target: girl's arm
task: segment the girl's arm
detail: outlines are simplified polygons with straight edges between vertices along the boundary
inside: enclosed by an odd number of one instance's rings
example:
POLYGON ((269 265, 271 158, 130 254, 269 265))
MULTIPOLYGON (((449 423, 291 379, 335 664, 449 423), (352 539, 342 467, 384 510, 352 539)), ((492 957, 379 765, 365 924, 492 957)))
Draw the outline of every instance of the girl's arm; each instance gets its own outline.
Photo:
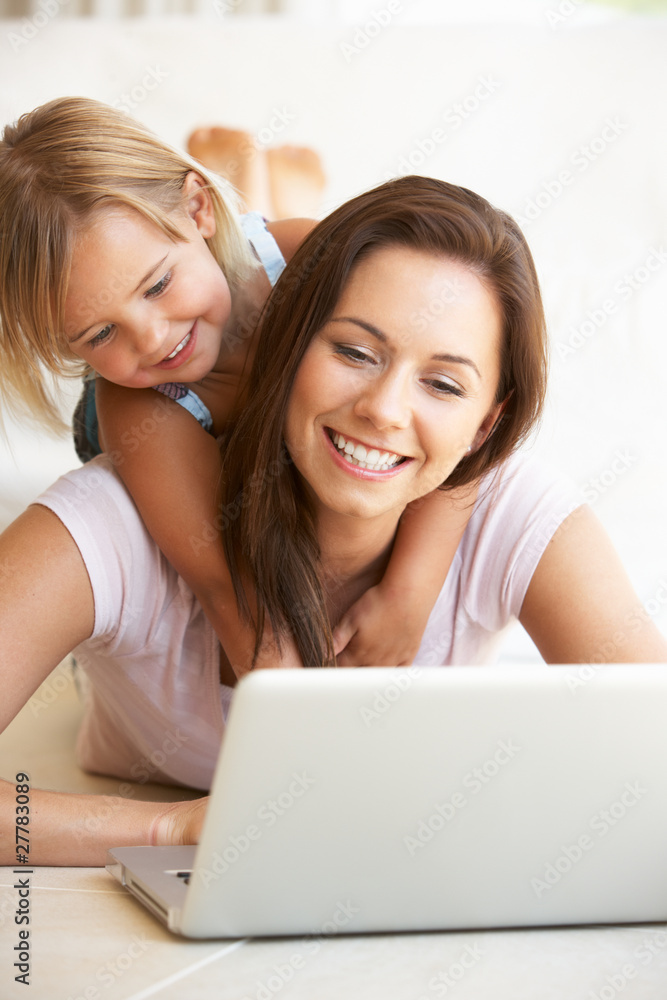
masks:
MULTIPOLYGON (((151 389, 128 389, 97 379, 96 397, 102 447, 109 452, 149 531, 166 558, 193 590, 216 632, 224 652, 220 676, 230 686, 252 666, 256 634, 239 616, 236 598, 224 554, 221 534, 229 515, 219 512, 219 489, 222 459, 216 442, 184 408, 151 389)), ((298 667, 302 665, 292 638, 283 639, 280 652, 267 626, 255 668, 298 667)), ((268 225, 285 259, 289 260, 302 240, 317 223, 309 219, 286 219, 268 225)), ((209 389, 207 401, 213 412, 215 427, 224 426, 234 410, 233 388, 221 385, 218 391, 209 389)), ((254 594, 248 593, 249 605, 253 606, 254 594)))
MULTIPOLYGON (((0 537, 0 680, 3 688, 0 703, 0 731, 4 729, 49 673, 70 651, 91 635, 94 621, 94 603, 89 578, 77 546, 58 518, 47 508, 35 505, 18 518, 0 537)), ((109 813, 107 797, 45 791, 32 788, 30 794, 29 863, 40 865, 104 865, 107 848, 123 845, 196 843, 205 809, 206 799, 170 804, 123 799, 123 808, 109 813), (91 823, 99 814, 101 821, 91 823)), ((15 811, 15 790, 13 782, 0 779, 0 864, 11 866, 16 864, 15 811)))
POLYGON ((519 618, 535 643, 542 657, 549 663, 667 662, 667 641, 641 604, 611 543, 600 523, 588 506, 583 505, 570 514, 555 534, 545 550, 529 585, 519 618))
MULTIPOLYGON (((151 389, 128 389, 97 379, 96 393, 101 442, 130 493, 150 534, 169 562, 195 593, 218 636, 228 661, 223 667, 223 681, 231 685, 250 669, 255 645, 255 632, 240 618, 222 543, 222 532, 234 514, 219 509, 219 489, 222 465, 220 450, 214 437, 206 432, 183 407, 151 389)), ((295 646, 286 640, 281 655, 268 635, 256 666, 260 668, 301 666, 295 646)))
POLYGON ((338 666, 410 665, 417 654, 428 618, 441 591, 473 508, 477 490, 477 485, 452 492, 435 491, 407 507, 401 519, 389 563, 381 582, 366 592, 343 617, 333 633, 338 666))

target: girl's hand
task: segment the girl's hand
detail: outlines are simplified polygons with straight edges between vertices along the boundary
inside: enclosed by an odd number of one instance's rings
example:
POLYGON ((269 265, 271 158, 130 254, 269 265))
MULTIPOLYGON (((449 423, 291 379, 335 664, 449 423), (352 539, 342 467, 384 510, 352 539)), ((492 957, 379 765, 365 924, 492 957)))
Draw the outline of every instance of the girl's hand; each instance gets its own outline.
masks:
POLYGON ((197 799, 167 804, 162 812, 158 814, 153 822, 151 832, 151 846, 178 846, 198 844, 209 799, 204 797, 197 799))
POLYGON ((423 602, 410 601, 410 593, 404 590, 386 586, 381 583, 365 592, 342 618, 333 634, 338 666, 406 666, 412 664, 419 648, 431 608, 423 608, 423 602))
POLYGON ((263 640, 253 669, 274 669, 299 668, 303 666, 296 644, 292 635, 281 635, 281 648, 279 652, 274 635, 268 623, 265 628, 263 640))

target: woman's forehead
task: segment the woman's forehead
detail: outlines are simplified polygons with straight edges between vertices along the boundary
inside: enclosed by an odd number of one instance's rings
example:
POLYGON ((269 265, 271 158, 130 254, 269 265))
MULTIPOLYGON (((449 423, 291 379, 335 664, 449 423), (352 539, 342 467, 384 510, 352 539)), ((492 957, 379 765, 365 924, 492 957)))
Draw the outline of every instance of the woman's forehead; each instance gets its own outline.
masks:
POLYGON ((483 354, 499 352, 502 321, 501 311, 495 295, 484 281, 465 263, 449 257, 394 245, 380 248, 360 261, 350 273, 334 311, 334 316, 339 317, 348 312, 375 325, 389 340, 396 339, 405 346, 414 338, 415 347, 419 342, 435 346, 442 341, 449 348, 462 339, 483 354))
POLYGON ((438 310, 438 302, 443 305, 458 301, 469 302, 481 293, 494 298, 487 284, 470 264, 447 254, 430 252, 396 244, 391 244, 376 249, 364 256, 354 265, 342 290, 342 295, 350 288, 356 289, 360 282, 367 291, 371 282, 398 278, 404 295, 410 293, 412 297, 428 297, 433 303, 434 315, 438 310))

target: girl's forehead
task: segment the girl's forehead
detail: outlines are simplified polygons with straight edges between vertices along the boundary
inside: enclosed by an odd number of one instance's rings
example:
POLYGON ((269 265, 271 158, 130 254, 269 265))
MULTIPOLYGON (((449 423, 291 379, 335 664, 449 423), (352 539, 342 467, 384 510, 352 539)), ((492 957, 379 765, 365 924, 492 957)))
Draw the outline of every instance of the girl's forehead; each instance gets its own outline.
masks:
POLYGON ((129 206, 111 204, 101 206, 81 229, 74 241, 66 293, 65 308, 67 326, 79 323, 82 310, 87 314, 93 309, 102 310, 113 302, 115 297, 126 293, 140 283, 143 276, 162 260, 167 258, 175 244, 157 225, 129 206))
POLYGON ((174 239, 155 222, 147 218, 139 211, 130 206, 112 203, 98 207, 79 227, 73 242, 70 275, 70 284, 79 275, 96 270, 100 267, 125 272, 130 267, 141 266, 144 259, 155 262, 168 253, 174 246, 174 239))
POLYGON ((77 239, 82 240, 92 236, 105 236, 110 237, 118 233, 134 231, 154 231, 161 234, 160 228, 135 207, 121 202, 106 201, 93 207, 79 222, 77 226, 77 239))

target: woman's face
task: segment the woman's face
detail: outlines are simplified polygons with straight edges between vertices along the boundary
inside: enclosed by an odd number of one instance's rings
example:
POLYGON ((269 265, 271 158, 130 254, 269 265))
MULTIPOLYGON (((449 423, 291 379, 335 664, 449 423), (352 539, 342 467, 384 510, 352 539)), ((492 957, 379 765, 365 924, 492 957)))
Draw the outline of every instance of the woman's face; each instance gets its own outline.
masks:
POLYGON ((444 482, 467 452, 480 446, 493 428, 501 408, 494 402, 499 381, 502 317, 494 296, 470 270, 457 261, 395 246, 376 251, 354 268, 329 322, 313 338, 299 367, 288 405, 285 441, 297 469, 308 485, 316 503, 333 512, 366 519, 401 512, 410 501, 425 495, 444 482))

